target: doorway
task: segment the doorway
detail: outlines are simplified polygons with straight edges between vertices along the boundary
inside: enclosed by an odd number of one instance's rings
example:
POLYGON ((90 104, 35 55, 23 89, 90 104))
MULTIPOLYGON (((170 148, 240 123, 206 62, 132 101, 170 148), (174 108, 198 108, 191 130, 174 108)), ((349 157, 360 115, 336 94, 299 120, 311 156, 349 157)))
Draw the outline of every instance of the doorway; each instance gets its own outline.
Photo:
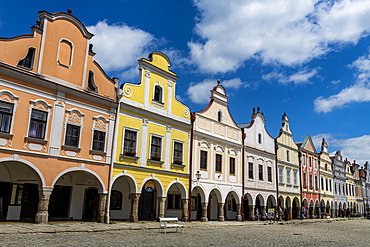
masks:
POLYGON ((153 220, 156 219, 156 212, 155 214, 156 204, 157 191, 155 188, 151 191, 148 191, 144 188, 143 187, 139 201, 139 219, 153 220))
POLYGON ((72 186, 63 186, 55 185, 53 189, 49 202, 49 215, 50 217, 59 218, 68 218, 69 216, 70 199, 71 191, 72 186))
POLYGON ((88 188, 85 193, 85 201, 83 218, 85 219, 94 220, 96 219, 96 214, 97 212, 94 213, 94 208, 96 212, 97 211, 96 204, 96 199, 99 203, 99 196, 98 189, 96 188, 88 188), (95 204, 94 202, 95 200, 95 204))

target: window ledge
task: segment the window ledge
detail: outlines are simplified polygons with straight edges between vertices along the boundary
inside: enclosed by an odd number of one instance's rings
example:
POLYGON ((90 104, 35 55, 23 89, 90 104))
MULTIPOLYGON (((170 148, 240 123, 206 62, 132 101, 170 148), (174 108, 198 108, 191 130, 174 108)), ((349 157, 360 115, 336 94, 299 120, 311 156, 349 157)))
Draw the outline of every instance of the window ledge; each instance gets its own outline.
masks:
POLYGON ((174 169, 174 167, 178 167, 182 168, 182 171, 184 171, 185 165, 184 164, 180 164, 172 163, 171 165, 171 169, 174 169))
POLYGON ((153 98, 152 102, 158 105, 163 106, 164 106, 164 103, 161 102, 154 99, 153 98))
POLYGON ((120 154, 120 156, 119 161, 123 161, 125 159, 129 159, 134 160, 135 163, 137 163, 137 162, 140 157, 135 156, 131 156, 120 154))
POLYGON ((90 150, 91 155, 92 154, 101 155, 103 156, 107 154, 106 152, 97 150, 90 150))
POLYGON ((45 144, 44 145, 48 143, 48 140, 41 139, 32 137, 25 137, 25 140, 28 142, 33 142, 41 144, 45 144))
POLYGON ((4 132, 0 132, 0 137, 4 137, 7 138, 12 139, 13 135, 13 134, 8 133, 4 132))
POLYGON ((158 165, 159 164, 162 169, 162 167, 164 162, 162 161, 160 161, 149 159, 147 161, 148 166, 152 165, 150 164, 152 163, 158 165))
POLYGON ((279 185, 285 185, 285 183, 283 182, 279 182, 279 185))
POLYGON ((81 150, 81 148, 72 146, 64 145, 62 145, 62 149, 66 150, 70 150, 80 152, 81 150))

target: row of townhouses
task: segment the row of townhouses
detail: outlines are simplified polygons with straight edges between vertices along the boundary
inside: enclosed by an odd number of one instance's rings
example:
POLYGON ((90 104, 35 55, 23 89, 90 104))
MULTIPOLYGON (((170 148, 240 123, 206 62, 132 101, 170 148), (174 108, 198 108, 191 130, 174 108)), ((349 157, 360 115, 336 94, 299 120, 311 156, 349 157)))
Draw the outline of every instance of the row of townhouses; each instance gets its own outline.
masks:
POLYGON ((265 219, 267 214, 279 209, 287 219, 319 217, 325 213, 334 217, 348 212, 363 214, 369 211, 370 178, 368 162, 363 168, 342 158, 340 150, 331 158, 326 140, 322 140, 321 151, 317 151, 309 135, 300 143, 294 142, 288 118, 284 112, 279 136, 275 139, 268 134, 265 125, 265 117, 259 108, 253 108, 250 122, 237 124, 230 113, 226 91, 219 80, 210 91, 210 102, 202 111, 193 112, 176 98, 176 85, 179 77, 170 70, 171 62, 165 54, 157 51, 138 61, 139 79, 137 83, 119 83, 118 78, 110 78, 93 58, 96 54, 90 41, 93 35, 70 11, 51 14, 40 10, 38 19, 29 34, 8 38, 0 38, 0 220, 33 220, 37 223, 46 223, 50 220, 96 220, 103 223, 112 220, 154 220, 160 217, 179 217, 186 221, 193 220, 248 220, 265 219))

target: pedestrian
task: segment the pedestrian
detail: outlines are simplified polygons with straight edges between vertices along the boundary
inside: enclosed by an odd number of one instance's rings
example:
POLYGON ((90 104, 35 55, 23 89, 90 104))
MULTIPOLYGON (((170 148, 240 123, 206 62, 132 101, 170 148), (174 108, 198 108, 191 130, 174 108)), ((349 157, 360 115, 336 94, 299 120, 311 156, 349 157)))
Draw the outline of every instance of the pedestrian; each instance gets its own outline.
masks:
MULTIPOLYGON (((284 217, 283 211, 281 207, 279 205, 279 213, 280 217, 284 217)), ((279 220, 283 220, 281 219, 279 218, 279 220)))
POLYGON ((258 222, 259 219, 259 212, 258 208, 256 208, 255 212, 256 214, 256 218, 258 222))

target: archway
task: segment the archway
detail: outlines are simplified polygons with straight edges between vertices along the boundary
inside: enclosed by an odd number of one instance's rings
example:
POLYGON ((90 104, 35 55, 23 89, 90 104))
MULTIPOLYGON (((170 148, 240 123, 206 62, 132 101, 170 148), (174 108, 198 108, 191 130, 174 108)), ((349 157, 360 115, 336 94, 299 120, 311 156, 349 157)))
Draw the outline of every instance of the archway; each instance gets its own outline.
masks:
POLYGON ((258 221, 259 219, 264 220, 266 219, 265 214, 266 209, 264 199, 262 195, 260 194, 258 194, 255 200, 255 215, 258 221))
POLYGON ((309 217, 309 218, 313 218, 314 217, 314 213, 315 205, 313 200, 311 198, 309 208, 309 215, 308 213, 309 217))
POLYGON ((276 213, 277 207, 277 203, 276 198, 272 195, 270 194, 267 199, 266 206, 266 212, 269 213, 273 211, 275 212, 273 213, 276 213))
POLYGON ((38 210, 39 196, 39 188, 45 187, 45 181, 43 176, 39 169, 31 163, 25 160, 19 159, 15 162, 13 158, 0 159, 0 219, 5 220, 19 220, 34 221, 38 210))
POLYGON ((292 207, 292 218, 295 219, 300 219, 301 215, 300 217, 300 209, 299 200, 296 196, 293 200, 292 207))
POLYGON ((225 215, 224 213, 225 220, 237 220, 238 213, 241 214, 238 211, 238 204, 239 206, 239 210, 240 212, 240 201, 238 196, 235 191, 230 191, 227 195, 225 201, 225 215))
MULTIPOLYGON (((198 186, 196 186, 192 189, 191 216, 192 220, 195 220, 200 221, 202 218, 202 211, 203 213, 202 206, 203 208, 202 204, 205 205, 205 193, 202 187, 198 186)), ((207 219, 205 214, 205 220, 207 219)))
POLYGON ((115 176, 112 181, 111 195, 110 202, 109 215, 112 220, 125 220, 132 219, 132 204, 136 197, 137 191, 138 190, 137 185, 135 178, 131 175, 126 173, 122 173, 115 176))
POLYGON ((320 214, 323 212, 320 210, 320 204, 319 200, 316 200, 315 202, 314 217, 316 218, 320 218, 320 214))
POLYGON ((344 217, 344 213, 342 211, 342 204, 343 203, 339 202, 338 209, 338 213, 339 217, 344 217))
POLYGON ((246 193, 243 197, 243 208, 244 220, 247 220, 254 221, 255 219, 254 211, 253 202, 252 196, 248 193, 246 193))
POLYGON ((222 203, 222 198, 221 193, 217 188, 213 188, 209 194, 208 203, 207 216, 208 220, 219 220, 220 213, 219 215, 220 210, 224 211, 223 207, 222 209, 219 209, 219 203, 222 203))
POLYGON ((308 217, 309 219, 309 212, 308 201, 305 197, 302 202, 302 212, 303 218, 307 219, 308 217))
POLYGON ((284 199, 283 196, 280 196, 279 199, 279 206, 283 209, 286 207, 284 203, 284 199))
POLYGON ((283 209, 284 211, 284 216, 285 220, 291 220, 292 216, 291 200, 289 196, 287 196, 285 202, 285 208, 283 209))
POLYGON ((139 200, 138 212, 138 216, 139 220, 156 220, 157 216, 163 213, 163 218, 164 214, 164 202, 165 197, 163 197, 163 186, 161 182, 156 178, 148 178, 143 181, 141 188, 141 194, 139 200), (163 208, 159 209, 160 205, 163 208), (161 209, 163 212, 160 212, 161 209))
POLYGON ((326 207, 326 212, 324 212, 328 215, 330 215, 331 208, 329 200, 327 200, 326 207))
POLYGON ((184 184, 177 181, 172 181, 167 188, 166 194, 166 198, 165 217, 177 217, 182 220, 187 222, 188 218, 188 198, 186 189, 184 184))

